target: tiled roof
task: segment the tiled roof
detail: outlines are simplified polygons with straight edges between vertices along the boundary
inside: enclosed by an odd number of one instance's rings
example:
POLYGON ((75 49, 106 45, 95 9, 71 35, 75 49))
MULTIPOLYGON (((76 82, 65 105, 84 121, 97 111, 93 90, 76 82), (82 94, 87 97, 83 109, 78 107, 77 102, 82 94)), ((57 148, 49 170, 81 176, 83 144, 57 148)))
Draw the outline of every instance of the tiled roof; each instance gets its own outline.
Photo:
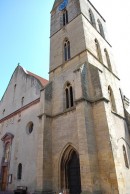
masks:
POLYGON ((29 71, 26 72, 29 74, 29 75, 34 77, 39 80, 43 87, 44 86, 48 83, 48 80, 45 79, 29 71))
POLYGON ((48 83, 48 80, 45 79, 31 72, 26 70, 26 69, 19 65, 17 66, 21 68, 22 68, 25 73, 29 75, 34 77, 35 78, 40 81, 41 85, 44 86, 48 83))

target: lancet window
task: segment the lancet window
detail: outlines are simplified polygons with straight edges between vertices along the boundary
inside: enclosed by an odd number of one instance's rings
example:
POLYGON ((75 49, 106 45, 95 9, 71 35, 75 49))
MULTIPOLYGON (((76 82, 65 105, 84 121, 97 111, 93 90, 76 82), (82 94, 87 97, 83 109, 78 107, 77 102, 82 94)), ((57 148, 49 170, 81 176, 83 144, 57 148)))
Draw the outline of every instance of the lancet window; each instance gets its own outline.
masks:
POLYGON ((67 38, 64 42, 64 60, 66 61, 70 59, 70 43, 68 39, 67 38))
POLYGON ((70 83, 67 83, 66 87, 65 88, 66 104, 66 108, 69 108, 74 106, 73 95, 73 89, 70 83))
POLYGON ((101 51, 99 43, 97 39, 95 39, 95 44, 97 53, 97 57, 100 62, 102 63, 103 62, 102 57, 101 51))
POLYGON ((68 22, 68 11, 65 9, 63 12, 63 26, 65 26, 68 22))

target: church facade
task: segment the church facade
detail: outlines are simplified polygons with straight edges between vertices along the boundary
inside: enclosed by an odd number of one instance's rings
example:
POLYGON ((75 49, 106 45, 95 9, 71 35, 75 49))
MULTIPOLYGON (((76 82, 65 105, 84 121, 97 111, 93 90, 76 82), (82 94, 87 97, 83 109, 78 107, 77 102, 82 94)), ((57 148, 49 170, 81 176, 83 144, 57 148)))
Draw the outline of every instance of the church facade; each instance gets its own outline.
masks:
POLYGON ((54 193, 79 194, 130 194, 130 188, 129 184, 130 176, 130 117, 127 108, 129 101, 122 93, 120 87, 120 80, 117 73, 112 52, 112 48, 107 39, 105 20, 92 4, 89 0, 55 0, 51 13, 50 52, 50 60, 49 81, 46 80, 30 72, 25 70, 20 65, 16 68, 3 97, 0 102, 0 159, 1 163, 0 170, 0 186, 2 191, 7 190, 11 191, 17 188, 17 186, 27 186, 29 193, 41 193, 50 194, 54 193))

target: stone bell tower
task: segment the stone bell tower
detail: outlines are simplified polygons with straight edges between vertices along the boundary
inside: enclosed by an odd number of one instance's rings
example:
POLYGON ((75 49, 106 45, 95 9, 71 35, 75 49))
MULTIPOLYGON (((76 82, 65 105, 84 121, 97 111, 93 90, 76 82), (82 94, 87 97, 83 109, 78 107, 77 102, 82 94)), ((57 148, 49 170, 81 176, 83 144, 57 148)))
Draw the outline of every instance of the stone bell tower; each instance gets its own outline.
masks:
POLYGON ((108 42, 105 27, 106 23, 105 20, 92 4, 89 0, 55 0, 51 13, 50 57, 50 83, 45 89, 45 100, 44 115, 46 115, 46 123, 50 123, 44 126, 45 131, 49 136, 50 146, 48 150, 50 154, 49 161, 50 166, 43 172, 43 176, 50 174, 42 180, 48 181, 48 188, 43 186, 43 190, 48 190, 50 185, 51 190, 58 192, 65 191, 70 194, 107 193, 113 194, 120 193, 125 194, 130 193, 130 189, 128 181, 130 177, 129 166, 129 148, 130 142, 129 137, 122 99, 119 86, 119 79, 116 70, 111 50, 111 46, 108 42))

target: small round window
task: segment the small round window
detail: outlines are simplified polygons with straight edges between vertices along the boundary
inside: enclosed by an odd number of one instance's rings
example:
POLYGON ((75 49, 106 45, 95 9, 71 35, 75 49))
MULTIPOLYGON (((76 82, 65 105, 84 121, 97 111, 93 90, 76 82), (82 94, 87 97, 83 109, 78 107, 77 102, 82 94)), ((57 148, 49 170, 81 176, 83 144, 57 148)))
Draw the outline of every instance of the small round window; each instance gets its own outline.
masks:
POLYGON ((34 125, 33 122, 29 122, 27 125, 26 129, 27 133, 27 134, 31 134, 33 130, 34 125))

